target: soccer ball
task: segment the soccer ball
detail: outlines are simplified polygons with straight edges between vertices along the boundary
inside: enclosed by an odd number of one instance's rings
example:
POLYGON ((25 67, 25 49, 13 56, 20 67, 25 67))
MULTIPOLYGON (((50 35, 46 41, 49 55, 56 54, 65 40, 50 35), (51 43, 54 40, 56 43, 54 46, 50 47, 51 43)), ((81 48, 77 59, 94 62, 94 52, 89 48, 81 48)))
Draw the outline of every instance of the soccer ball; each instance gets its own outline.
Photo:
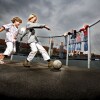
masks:
POLYGON ((53 68, 56 69, 60 69, 62 66, 62 62, 59 60, 55 60, 53 63, 53 68))
POLYGON ((20 28, 19 31, 20 35, 22 35, 26 33, 26 28, 24 27, 20 28))

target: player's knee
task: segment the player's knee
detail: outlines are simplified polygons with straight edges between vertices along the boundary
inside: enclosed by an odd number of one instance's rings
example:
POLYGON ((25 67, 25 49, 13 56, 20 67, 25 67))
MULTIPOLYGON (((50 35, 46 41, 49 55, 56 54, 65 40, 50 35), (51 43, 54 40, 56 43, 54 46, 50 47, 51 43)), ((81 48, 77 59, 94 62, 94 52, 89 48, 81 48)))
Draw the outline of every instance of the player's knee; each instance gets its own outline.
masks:
POLYGON ((37 49, 36 51, 32 51, 33 54, 36 54, 37 53, 37 49))

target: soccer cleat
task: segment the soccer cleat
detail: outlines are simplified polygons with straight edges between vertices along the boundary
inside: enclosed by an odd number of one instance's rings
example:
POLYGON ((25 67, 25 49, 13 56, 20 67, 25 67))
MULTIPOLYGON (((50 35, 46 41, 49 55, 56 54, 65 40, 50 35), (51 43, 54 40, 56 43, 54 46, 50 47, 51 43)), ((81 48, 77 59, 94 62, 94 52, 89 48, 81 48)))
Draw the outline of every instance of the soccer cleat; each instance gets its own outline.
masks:
POLYGON ((30 62, 26 60, 25 60, 23 64, 24 67, 30 67, 30 62))

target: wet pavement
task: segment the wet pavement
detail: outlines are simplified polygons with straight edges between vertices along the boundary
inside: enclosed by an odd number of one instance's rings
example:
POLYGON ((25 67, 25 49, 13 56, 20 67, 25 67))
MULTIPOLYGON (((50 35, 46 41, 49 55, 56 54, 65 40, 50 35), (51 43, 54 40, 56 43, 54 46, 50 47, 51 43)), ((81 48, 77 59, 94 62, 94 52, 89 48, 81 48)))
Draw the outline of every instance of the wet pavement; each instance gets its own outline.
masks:
POLYGON ((33 62, 31 67, 29 68, 27 68, 23 67, 21 62, 12 62, 4 65, 0 65, 0 97, 2 97, 4 99, 9 99, 16 100, 14 99, 23 100, 34 100, 41 99, 58 100, 62 99, 67 100, 84 100, 82 99, 89 100, 93 100, 99 98, 100 98, 100 70, 98 69, 92 69, 82 68, 75 66, 70 66, 70 67, 63 65, 61 69, 59 70, 50 69, 48 68, 46 63, 40 63, 42 62, 36 63, 38 62, 33 62))

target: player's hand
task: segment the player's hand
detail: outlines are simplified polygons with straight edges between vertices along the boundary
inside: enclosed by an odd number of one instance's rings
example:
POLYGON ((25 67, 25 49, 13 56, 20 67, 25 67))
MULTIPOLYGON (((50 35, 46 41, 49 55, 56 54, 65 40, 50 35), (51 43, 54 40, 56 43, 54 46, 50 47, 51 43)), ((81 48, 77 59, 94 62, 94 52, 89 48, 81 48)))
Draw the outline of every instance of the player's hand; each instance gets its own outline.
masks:
POLYGON ((15 43, 16 41, 16 39, 12 39, 12 42, 15 43))
POLYGON ((52 30, 47 26, 44 27, 48 30, 52 30))

